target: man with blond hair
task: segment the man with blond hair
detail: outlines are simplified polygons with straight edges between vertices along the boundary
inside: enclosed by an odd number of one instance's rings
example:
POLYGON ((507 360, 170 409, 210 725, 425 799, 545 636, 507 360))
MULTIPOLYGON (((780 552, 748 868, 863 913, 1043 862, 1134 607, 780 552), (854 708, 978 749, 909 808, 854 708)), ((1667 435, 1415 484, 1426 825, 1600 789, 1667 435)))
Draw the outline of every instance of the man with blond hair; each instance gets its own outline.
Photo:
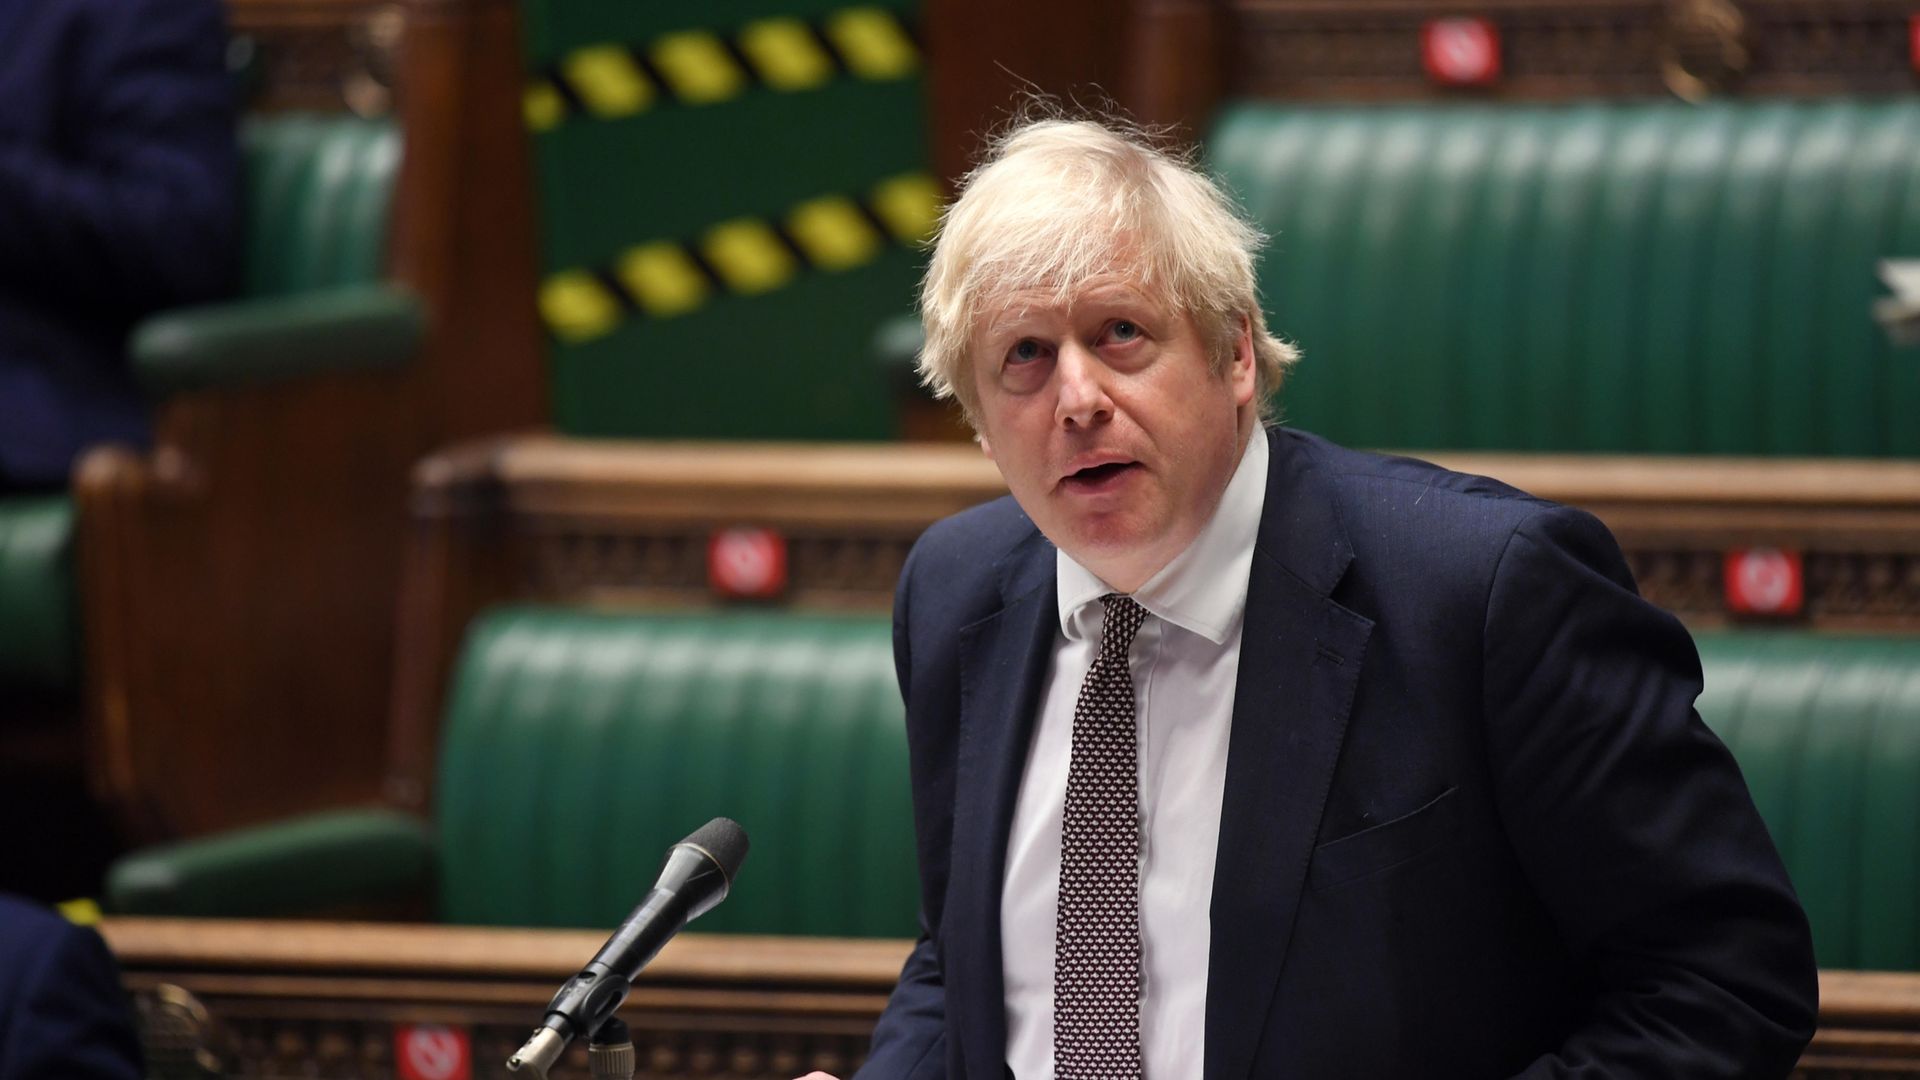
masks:
POLYGON ((1483 478, 1354 451, 1264 420, 1294 352, 1268 332, 1254 289, 1254 255, 1263 240, 1213 182, 1142 136, 1090 121, 1046 120, 1019 126, 998 142, 947 214, 921 296, 926 382, 959 402, 1012 494, 929 528, 903 569, 895 610, 896 660, 907 716, 925 928, 877 1030, 862 1078, 1080 1078, 1786 1076, 1811 1033, 1817 992, 1806 920, 1732 759, 1692 710, 1701 672, 1690 637, 1672 617, 1639 598, 1616 544, 1596 519, 1483 478))

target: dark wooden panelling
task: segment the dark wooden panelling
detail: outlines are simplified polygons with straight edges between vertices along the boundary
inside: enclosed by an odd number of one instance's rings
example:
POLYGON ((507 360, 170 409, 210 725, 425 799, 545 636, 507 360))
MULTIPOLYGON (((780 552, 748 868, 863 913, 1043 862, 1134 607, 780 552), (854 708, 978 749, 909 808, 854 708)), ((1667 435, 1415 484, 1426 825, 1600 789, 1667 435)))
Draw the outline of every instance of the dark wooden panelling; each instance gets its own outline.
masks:
POLYGON ((1139 64, 1130 51, 1130 2, 1094 0, 927 0, 922 17, 929 68, 928 84, 933 163, 939 175, 951 181, 967 171, 984 135, 1005 123, 1019 95, 1035 91, 1092 104, 1103 95, 1119 99, 1128 93, 1127 81, 1139 64))

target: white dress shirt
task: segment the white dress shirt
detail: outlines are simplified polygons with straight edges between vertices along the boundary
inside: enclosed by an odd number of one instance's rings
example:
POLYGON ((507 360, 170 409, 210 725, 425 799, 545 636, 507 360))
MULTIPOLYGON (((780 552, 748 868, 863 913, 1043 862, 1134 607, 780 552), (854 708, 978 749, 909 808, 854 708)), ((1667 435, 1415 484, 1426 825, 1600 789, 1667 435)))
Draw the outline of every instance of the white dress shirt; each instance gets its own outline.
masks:
MULTIPOLYGON (((1143 972, 1141 1027, 1143 1066, 1147 1080, 1171 1080, 1201 1076, 1210 938, 1209 913, 1247 585, 1266 488, 1269 450, 1264 429, 1256 428, 1214 515, 1191 545, 1132 595, 1149 613, 1130 651, 1137 715, 1141 828, 1140 918, 1143 972)), ((1008 1061, 1017 1080, 1049 1080, 1054 1076, 1053 991, 1062 824, 1075 700, 1098 650, 1104 610, 1099 598, 1114 590, 1063 552, 1057 555, 1057 596, 1060 625, 1012 821, 1001 904, 1008 1061)))

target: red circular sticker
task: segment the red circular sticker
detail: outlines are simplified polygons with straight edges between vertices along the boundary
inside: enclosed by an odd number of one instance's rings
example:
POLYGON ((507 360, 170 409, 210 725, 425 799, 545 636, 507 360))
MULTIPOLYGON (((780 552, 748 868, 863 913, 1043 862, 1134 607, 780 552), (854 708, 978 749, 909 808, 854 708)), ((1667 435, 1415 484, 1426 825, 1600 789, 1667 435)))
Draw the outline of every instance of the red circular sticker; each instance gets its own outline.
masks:
POLYGON ((715 533, 710 542, 708 556, 709 579, 715 590, 727 596, 761 598, 778 596, 785 591, 787 581, 786 546, 783 538, 771 530, 760 528, 732 528, 715 533))
POLYGON ((1754 548, 1729 552, 1725 565, 1725 584, 1728 606, 1735 612, 1772 615, 1797 614, 1803 606, 1804 588, 1801 559, 1798 553, 1769 548, 1754 548))
POLYGON ((401 1080, 471 1080, 471 1061, 468 1034, 463 1030, 437 1025, 418 1025, 397 1027, 395 1035, 395 1055, 398 1074, 401 1080))
POLYGON ((1423 64, 1431 77, 1441 83, 1457 85, 1477 85, 1494 81, 1500 73, 1499 39, 1497 29, 1489 20, 1473 18, 1456 18, 1431 21, 1423 27, 1422 38, 1423 64))

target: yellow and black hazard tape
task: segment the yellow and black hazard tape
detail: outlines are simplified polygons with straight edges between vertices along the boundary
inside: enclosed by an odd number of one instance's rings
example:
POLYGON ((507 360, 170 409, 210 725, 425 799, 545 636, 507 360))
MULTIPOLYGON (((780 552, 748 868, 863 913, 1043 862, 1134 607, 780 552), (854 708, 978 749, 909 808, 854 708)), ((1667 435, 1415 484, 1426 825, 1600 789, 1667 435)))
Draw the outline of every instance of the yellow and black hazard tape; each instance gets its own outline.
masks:
POLYGON ((604 265, 555 272, 542 283, 538 300, 542 318, 555 338, 577 344, 604 336, 632 317, 671 318, 698 310, 717 294, 758 295, 785 287, 806 271, 838 272, 868 264, 892 247, 922 247, 932 235, 939 214, 941 195, 938 183, 928 174, 917 172, 888 177, 862 197, 833 193, 803 201, 778 218, 741 217, 714 224, 692 239, 652 241, 628 248, 604 265))
POLYGON ((921 52, 907 26, 892 12, 879 7, 849 7, 815 20, 786 16, 758 19, 728 34, 704 30, 679 30, 639 44, 607 43, 573 49, 530 79, 523 101, 525 121, 535 131, 546 131, 575 116, 614 118, 635 115, 666 101, 695 106, 730 100, 759 86, 786 93, 813 89, 843 76, 881 82, 903 78, 918 70, 921 52))

